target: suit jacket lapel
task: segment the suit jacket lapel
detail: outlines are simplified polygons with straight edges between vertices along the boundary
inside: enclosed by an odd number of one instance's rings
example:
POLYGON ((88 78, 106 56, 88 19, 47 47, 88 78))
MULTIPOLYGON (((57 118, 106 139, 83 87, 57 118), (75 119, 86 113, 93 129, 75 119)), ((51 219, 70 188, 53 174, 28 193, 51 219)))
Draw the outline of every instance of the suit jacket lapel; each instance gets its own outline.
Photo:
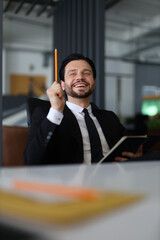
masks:
POLYGON ((110 148, 111 146, 112 148, 112 144, 113 145, 110 139, 110 136, 112 135, 111 128, 112 130, 111 125, 109 128, 108 125, 106 117, 104 122, 104 120, 103 111, 100 111, 97 107, 97 109, 92 108, 93 113, 96 117, 101 127, 107 142, 110 148))

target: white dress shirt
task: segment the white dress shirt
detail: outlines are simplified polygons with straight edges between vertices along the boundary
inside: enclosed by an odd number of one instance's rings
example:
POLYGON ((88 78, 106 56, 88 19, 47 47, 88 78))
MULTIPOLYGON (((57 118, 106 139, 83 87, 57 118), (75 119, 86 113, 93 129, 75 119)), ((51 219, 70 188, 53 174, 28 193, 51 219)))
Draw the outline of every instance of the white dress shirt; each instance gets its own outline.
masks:
MULTIPOLYGON (((90 142, 88 133, 86 125, 84 118, 84 115, 83 108, 78 105, 71 103, 67 101, 66 104, 75 116, 77 120, 81 131, 83 143, 84 157, 84 163, 89 164, 87 165, 91 164, 91 155, 90 142)), ((91 105, 87 108, 90 116, 93 120, 99 134, 102 146, 103 154, 104 155, 109 151, 109 147, 107 143, 101 128, 99 123, 95 116, 94 116, 92 112, 91 105)), ((51 108, 47 116, 48 119, 52 122, 58 125, 60 124, 63 118, 63 114, 52 108, 51 108)))

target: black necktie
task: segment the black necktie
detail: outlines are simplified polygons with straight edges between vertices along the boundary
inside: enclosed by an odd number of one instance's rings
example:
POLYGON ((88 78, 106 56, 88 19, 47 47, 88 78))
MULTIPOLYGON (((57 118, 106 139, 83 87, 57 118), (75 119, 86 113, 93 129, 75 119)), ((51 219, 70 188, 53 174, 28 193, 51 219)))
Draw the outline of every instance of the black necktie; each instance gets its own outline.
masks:
POLYGON ((103 156, 102 149, 102 147, 99 135, 95 125, 91 117, 90 117, 87 109, 83 109, 83 111, 85 114, 84 118, 85 118, 86 125, 88 130, 90 142, 91 150, 91 160, 92 162, 96 162, 100 160, 103 156))

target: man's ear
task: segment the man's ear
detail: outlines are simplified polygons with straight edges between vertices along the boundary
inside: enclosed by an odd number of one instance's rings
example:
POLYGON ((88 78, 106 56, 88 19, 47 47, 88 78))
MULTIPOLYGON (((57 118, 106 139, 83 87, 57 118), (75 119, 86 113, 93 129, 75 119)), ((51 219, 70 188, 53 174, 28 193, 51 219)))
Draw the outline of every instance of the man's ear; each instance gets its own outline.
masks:
POLYGON ((64 92, 64 96, 66 100, 68 100, 67 95, 65 91, 65 82, 61 80, 61 85, 62 89, 64 92))
POLYGON ((64 81, 61 80, 61 86, 64 92, 65 88, 65 84, 64 81))

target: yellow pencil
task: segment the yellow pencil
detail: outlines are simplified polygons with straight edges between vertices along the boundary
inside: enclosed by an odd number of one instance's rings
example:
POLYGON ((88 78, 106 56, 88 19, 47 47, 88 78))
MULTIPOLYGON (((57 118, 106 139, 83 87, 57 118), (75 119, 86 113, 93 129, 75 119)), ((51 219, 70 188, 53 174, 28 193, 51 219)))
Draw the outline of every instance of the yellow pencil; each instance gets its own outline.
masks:
POLYGON ((15 180, 17 179, 13 180, 13 188, 17 190, 20 190, 34 192, 46 193, 49 194, 62 196, 67 197, 80 199, 85 200, 93 200, 98 198, 99 196, 100 198, 100 192, 97 190, 90 188, 81 187, 73 186, 62 185, 45 183, 41 182, 28 181, 22 180, 15 180))
POLYGON ((55 49, 55 80, 57 83, 57 49, 55 49))

